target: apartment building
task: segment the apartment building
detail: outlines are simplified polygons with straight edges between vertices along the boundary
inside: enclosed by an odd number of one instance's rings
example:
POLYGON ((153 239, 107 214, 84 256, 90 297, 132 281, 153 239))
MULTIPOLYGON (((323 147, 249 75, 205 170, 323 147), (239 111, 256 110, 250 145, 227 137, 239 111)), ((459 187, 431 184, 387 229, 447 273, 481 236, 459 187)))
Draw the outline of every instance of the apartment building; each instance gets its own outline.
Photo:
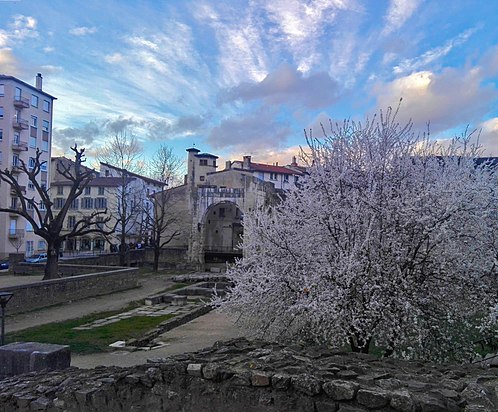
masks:
MULTIPOLYGON (((96 176, 84 190, 83 194, 71 203, 63 225, 62 233, 70 232, 77 222, 88 217, 95 211, 107 213, 97 217, 97 221, 102 220, 102 224, 97 223, 98 228, 108 231, 115 227, 116 231, 112 234, 105 236, 100 233, 91 233, 66 240, 62 246, 63 253, 72 253, 91 252, 96 253, 116 251, 120 242, 120 234, 121 226, 116 224, 118 219, 122 216, 120 201, 124 190, 128 208, 127 212, 126 243, 141 242, 150 237, 150 226, 145 219, 153 215, 152 210, 146 211, 152 207, 148 195, 163 189, 164 185, 159 181, 114 167, 105 163, 100 163, 100 172, 96 172, 96 176), (106 225, 104 221, 108 217, 112 218, 106 225)), ((55 213, 64 206, 72 184, 57 172, 57 164, 61 163, 68 168, 71 164, 72 160, 62 157, 51 158, 52 166, 50 193, 55 213)))
MULTIPOLYGON (((40 184, 48 188, 49 182, 53 113, 53 104, 55 97, 42 90, 42 76, 39 72, 36 77, 34 86, 12 76, 0 74, 0 168, 9 169, 18 175, 18 181, 24 189, 27 196, 40 199, 33 186, 18 168, 22 160, 27 165, 33 165, 36 149, 42 151, 41 160, 46 161, 39 176, 40 184)), ((17 251, 24 253, 28 256, 46 249, 45 242, 33 233, 33 227, 22 218, 14 214, 0 213, 0 258, 17 251)), ((20 202, 4 181, 0 183, 0 201, 4 207, 16 207, 20 202)))

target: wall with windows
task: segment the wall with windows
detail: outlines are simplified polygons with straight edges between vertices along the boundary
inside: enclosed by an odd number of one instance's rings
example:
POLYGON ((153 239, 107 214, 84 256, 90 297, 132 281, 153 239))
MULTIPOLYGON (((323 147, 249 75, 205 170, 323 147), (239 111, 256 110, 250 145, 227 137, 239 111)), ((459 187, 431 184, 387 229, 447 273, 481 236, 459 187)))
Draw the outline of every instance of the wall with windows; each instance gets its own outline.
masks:
MULTIPOLYGON (((27 197, 34 197, 36 202, 40 202, 40 198, 33 184, 29 183, 27 177, 17 169, 23 162, 29 167, 33 167, 37 148, 41 153, 41 160, 46 162, 43 166, 42 170, 38 177, 38 183, 43 187, 48 188, 51 150, 52 116, 52 110, 54 98, 42 90, 42 81, 41 76, 37 76, 36 87, 10 76, 0 75, 0 168, 5 169, 10 169, 16 176, 27 197)), ((15 252, 18 248, 20 253, 32 254, 41 250, 42 245, 30 226, 26 228, 26 223, 24 219, 14 214, 6 213, 0 213, 0 258, 15 252)), ((19 207, 20 203, 7 184, 2 184, 0 188, 0 205, 8 207, 19 207)))

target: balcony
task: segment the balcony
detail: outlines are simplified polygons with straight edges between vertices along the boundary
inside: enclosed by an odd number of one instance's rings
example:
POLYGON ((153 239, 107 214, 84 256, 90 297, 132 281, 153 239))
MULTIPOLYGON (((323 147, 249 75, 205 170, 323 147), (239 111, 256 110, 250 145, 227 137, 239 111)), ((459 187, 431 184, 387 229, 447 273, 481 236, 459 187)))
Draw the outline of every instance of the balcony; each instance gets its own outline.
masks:
POLYGON ((14 117, 13 121, 13 125, 14 129, 21 130, 26 130, 29 128, 29 124, 28 120, 16 117, 14 117))
POLYGON ((28 146, 27 142, 23 142, 19 141, 17 142, 13 141, 12 144, 12 150, 17 151, 26 151, 28 150, 28 146))
POLYGON ((29 100, 30 99, 19 96, 15 96, 14 99, 14 106, 17 108, 29 108, 30 104, 29 100))
POLYGON ((24 230, 22 229, 13 229, 9 228, 8 231, 8 237, 11 239, 23 238, 24 236, 24 230))

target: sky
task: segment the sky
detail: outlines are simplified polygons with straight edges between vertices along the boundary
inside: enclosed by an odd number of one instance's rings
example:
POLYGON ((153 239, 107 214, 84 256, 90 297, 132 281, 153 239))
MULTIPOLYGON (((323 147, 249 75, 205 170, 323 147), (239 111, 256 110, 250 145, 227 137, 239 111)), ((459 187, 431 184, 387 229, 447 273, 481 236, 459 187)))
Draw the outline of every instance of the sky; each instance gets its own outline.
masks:
POLYGON ((219 155, 221 159, 239 159, 244 155, 252 155, 254 161, 285 164, 305 145, 304 130, 312 130, 315 137, 323 136, 321 126, 348 118, 360 120, 381 109, 397 105, 402 97, 400 121, 413 120, 415 130, 425 131, 429 122, 432 138, 446 139, 462 133, 467 126, 481 131, 480 140, 486 155, 498 155, 498 1, 434 0, 217 0, 121 1, 113 0, 0 0, 0 73, 15 76, 33 85, 37 71, 43 73, 43 90, 55 96, 53 130, 53 154, 70 154, 69 147, 76 143, 92 155, 114 135, 124 130, 137 136, 148 158, 162 143, 172 147, 177 155, 184 159, 186 149, 195 145, 199 150, 219 155))

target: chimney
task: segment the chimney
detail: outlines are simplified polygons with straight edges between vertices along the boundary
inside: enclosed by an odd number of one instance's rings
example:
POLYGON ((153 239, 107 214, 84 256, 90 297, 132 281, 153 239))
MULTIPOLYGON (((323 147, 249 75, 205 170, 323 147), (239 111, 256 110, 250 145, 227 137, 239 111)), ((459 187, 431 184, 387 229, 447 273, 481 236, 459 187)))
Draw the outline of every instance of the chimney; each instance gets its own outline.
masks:
POLYGON ((42 81, 43 79, 41 73, 37 73, 36 80, 36 88, 41 91, 42 89, 42 81))
POLYGON ((297 165, 296 156, 294 156, 293 155, 292 160, 291 166, 296 167, 297 167, 297 165))
POLYGON ((251 167, 251 156, 243 156, 243 169, 249 170, 251 167))
POLYGON ((231 160, 230 162, 229 160, 225 162, 225 170, 230 170, 231 168, 231 160))
POLYGON ((275 166, 278 166, 278 162, 277 163, 276 161, 275 166))

